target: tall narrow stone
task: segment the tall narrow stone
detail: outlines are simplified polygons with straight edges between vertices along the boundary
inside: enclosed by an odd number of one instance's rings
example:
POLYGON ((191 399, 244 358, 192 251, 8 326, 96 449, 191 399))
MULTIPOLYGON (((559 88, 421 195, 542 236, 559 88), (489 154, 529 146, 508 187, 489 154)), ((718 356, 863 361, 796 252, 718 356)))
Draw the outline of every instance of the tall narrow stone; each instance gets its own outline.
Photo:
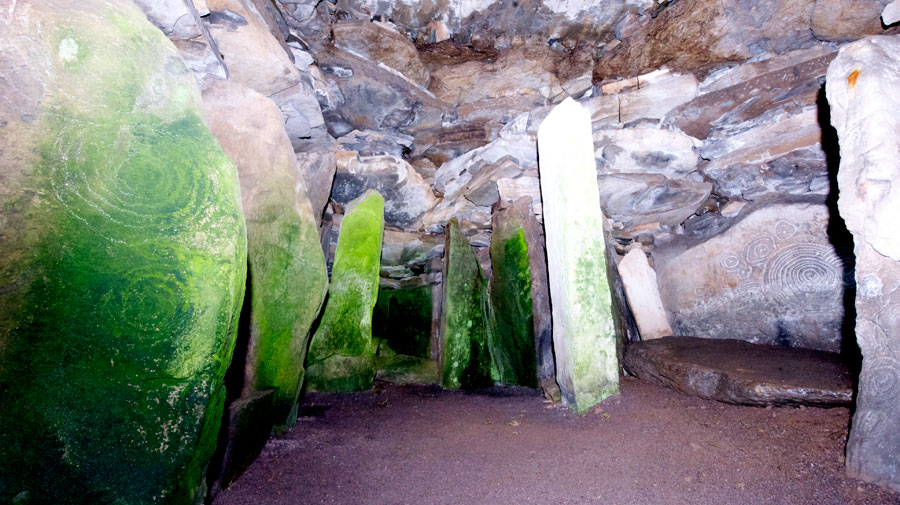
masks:
POLYGON ((493 274, 491 281, 491 299, 494 312, 494 324, 491 336, 491 354, 502 383, 535 387, 545 381, 555 382, 551 335, 551 321, 546 263, 540 226, 530 208, 532 199, 525 197, 508 206, 496 209, 493 214, 490 252, 493 274))
POLYGON ((852 475, 900 490, 900 346, 900 251, 900 236, 897 232, 900 211, 900 118, 900 37, 875 36, 844 46, 829 67, 827 74, 827 96, 831 109, 831 121, 839 136, 841 160, 838 175, 840 213, 853 235, 856 258, 856 338, 863 357, 854 416, 847 445, 847 470, 852 475))
POLYGON ((307 386, 310 391, 359 391, 371 388, 375 373, 374 358, 375 349, 372 341, 372 318, 378 295, 381 253, 384 227, 384 199, 377 191, 369 190, 348 205, 340 229, 328 297, 321 322, 313 337, 307 360, 307 386))
POLYGON ((453 218, 446 226, 446 242, 443 278, 442 329, 441 379, 443 387, 468 389, 488 386, 492 384, 490 355, 488 347, 489 335, 489 314, 487 286, 477 258, 465 236, 461 233, 458 222, 453 218))
POLYGON ((285 132, 281 113, 270 99, 242 85, 228 81, 217 81, 202 93, 210 129, 237 167, 241 183, 241 200, 247 223, 249 276, 249 346, 246 364, 245 395, 275 387, 272 409, 276 424, 294 424, 296 416, 296 406, 303 379, 303 366, 311 327, 323 302, 327 283, 324 255, 320 246, 316 221, 299 172, 291 144, 285 132))
POLYGON ((225 393, 222 381, 231 356, 245 282, 246 240, 235 168, 204 124, 200 95, 193 77, 172 44, 131 1, 51 1, 7 3, 0 17, 0 144, 0 422, 0 503, 107 503, 192 505, 198 501, 206 466, 215 447, 225 393))
POLYGON ((589 113, 572 99, 566 99, 549 114, 538 129, 539 165, 543 205, 553 323, 553 340, 556 357, 557 380, 565 403, 577 412, 583 412, 610 395, 618 393, 618 365, 615 333, 611 311, 611 300, 607 277, 602 212, 600 206, 589 113))
POLYGON ((636 321, 642 340, 651 339, 673 335, 659 292, 656 273, 649 264, 646 254, 640 249, 633 249, 625 255, 618 265, 618 271, 622 278, 628 303, 636 321))

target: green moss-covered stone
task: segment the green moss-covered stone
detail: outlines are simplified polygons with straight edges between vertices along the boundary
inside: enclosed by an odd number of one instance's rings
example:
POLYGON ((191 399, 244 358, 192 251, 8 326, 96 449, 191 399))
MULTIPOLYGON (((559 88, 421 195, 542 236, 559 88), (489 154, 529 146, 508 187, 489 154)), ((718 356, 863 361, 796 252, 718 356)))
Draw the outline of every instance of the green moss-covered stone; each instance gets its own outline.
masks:
POLYGON ((493 313, 493 324, 490 343, 491 355, 499 374, 499 381, 504 384, 537 387, 537 364, 531 289, 531 276, 529 264, 528 244, 521 224, 511 217, 507 219, 495 219, 493 224, 492 239, 490 250, 493 275, 491 282, 491 297, 493 313))
POLYGON ((374 364, 375 347, 372 341, 372 316, 378 295, 380 263, 384 224, 384 199, 375 190, 370 190, 349 204, 341 225, 328 296, 321 322, 313 337, 307 358, 307 386, 310 391, 357 391, 371 388, 375 373, 374 364))
POLYGON ((430 354, 432 319, 432 290, 430 285, 407 289, 393 289, 381 288, 373 315, 373 336, 381 339, 396 353, 424 358, 428 358, 430 354))
POLYGON ((441 380, 444 387, 455 389, 460 388, 468 389, 492 386, 491 361, 488 346, 490 329, 489 322, 489 302, 486 283, 476 256, 465 236, 461 233, 458 222, 453 218, 446 226, 446 236, 442 324, 443 352, 441 359, 441 380))
POLYGON ((203 97, 211 130, 237 167, 241 183, 242 204, 247 223, 249 276, 249 337, 244 394, 275 388, 272 411, 277 424, 293 424, 296 419, 296 407, 303 379, 303 368, 310 330, 324 299, 327 277, 324 258, 311 205, 299 175, 300 171, 290 142, 284 130, 282 114, 269 98, 241 85, 221 80, 205 90, 203 97))
POLYGON ((11 100, 0 101, 0 181, 0 255, 4 263, 0 278, 0 503, 59 504, 194 504, 202 487, 203 471, 215 447, 224 398, 223 375, 231 359, 237 316, 244 292, 246 241, 235 168, 204 124, 197 84, 172 45, 131 1, 53 1, 20 2, 9 11, 0 52, 0 81, 11 100))

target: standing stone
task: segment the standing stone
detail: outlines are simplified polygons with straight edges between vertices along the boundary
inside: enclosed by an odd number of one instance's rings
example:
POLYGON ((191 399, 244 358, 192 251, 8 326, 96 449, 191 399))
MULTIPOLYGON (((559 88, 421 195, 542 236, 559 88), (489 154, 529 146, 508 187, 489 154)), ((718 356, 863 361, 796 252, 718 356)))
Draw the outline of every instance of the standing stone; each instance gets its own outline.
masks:
POLYGON ((847 469, 850 474, 900 491, 900 342, 900 239, 897 233, 897 223, 900 218, 900 189, 894 181, 900 180, 900 115, 900 37, 870 37, 845 46, 829 67, 827 74, 827 96, 831 109, 831 120, 839 135, 841 158, 838 182, 840 190, 838 206, 849 230, 853 233, 856 257, 857 308, 856 337, 863 357, 856 407, 847 447, 847 469))
POLYGON ((491 299, 495 317, 491 341, 491 355, 500 375, 500 383, 536 387, 540 376, 540 382, 553 382, 552 334, 546 266, 540 226, 530 209, 531 203, 530 198, 524 198, 507 207, 495 210, 493 217, 490 252, 493 271, 491 282, 491 299))
POLYGON ((442 329, 441 382, 444 387, 471 389, 490 386, 492 382, 490 356, 488 347, 489 337, 489 313, 487 287, 477 258, 471 246, 460 230, 458 220, 452 219, 447 223, 444 259, 444 281, 441 325, 442 329))
POLYGON ((644 252, 639 249, 633 249, 622 259, 618 266, 618 271, 622 278, 629 306, 634 315, 642 340, 651 339, 673 335, 659 292, 656 274, 650 265, 644 252))
POLYGON ((371 388, 375 372, 374 365, 375 347, 372 342, 372 317, 378 294, 380 262, 384 225, 384 200, 377 191, 369 190, 350 203, 342 220, 332 273, 329 295, 320 324, 313 338, 307 360, 309 391, 359 391, 371 388))
POLYGON ((228 81, 219 81, 206 90, 203 96, 211 131, 237 166, 240 179, 242 204, 247 223, 249 270, 249 343, 244 394, 276 387, 272 408, 276 424, 293 424, 296 417, 296 406, 303 379, 303 367, 310 329, 324 299, 327 283, 324 254, 320 246, 317 227, 290 142, 284 130, 281 113, 270 99, 242 85, 228 81))
POLYGON ((54 0, 42 2, 18 2, 2 9, 0 22, 0 155, 0 351, 0 503, 106 503, 194 505, 200 494, 205 468, 214 449, 224 401, 223 377, 231 357, 245 280, 246 242, 235 168, 203 123, 203 109, 195 80, 170 42, 131 1, 54 0))
POLYGON ((618 393, 618 362, 616 356, 616 339, 611 310, 611 300, 607 277, 602 213, 600 207, 589 113, 573 100, 567 98, 549 114, 538 130, 538 144, 540 156, 540 172, 553 319, 553 339, 556 356, 557 381, 561 389, 564 403, 578 412, 583 412, 610 395, 618 393))

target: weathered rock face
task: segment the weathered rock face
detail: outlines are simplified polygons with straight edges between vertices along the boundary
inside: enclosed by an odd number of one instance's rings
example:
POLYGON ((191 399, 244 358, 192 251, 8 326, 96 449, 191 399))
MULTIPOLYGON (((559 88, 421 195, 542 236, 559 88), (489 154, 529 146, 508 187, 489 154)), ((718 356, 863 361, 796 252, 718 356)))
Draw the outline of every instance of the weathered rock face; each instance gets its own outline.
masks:
POLYGON ((385 199, 385 221, 390 224, 405 228, 416 228, 415 224, 420 220, 423 214, 434 206, 435 199, 430 187, 414 169, 404 160, 390 155, 363 157, 358 156, 356 152, 343 151, 337 154, 337 170, 331 192, 332 199, 339 204, 345 205, 369 189, 377 190, 385 199))
POLYGON ((553 320, 553 339, 556 358, 557 380, 565 403, 578 412, 583 412, 608 396, 618 392, 618 362, 616 358, 616 341, 611 312, 610 290, 607 281, 603 219, 599 203, 589 112, 568 98, 555 108, 540 126, 538 133, 540 168, 553 320))
MULTIPOLYGON (((539 226, 530 210, 530 201, 524 198, 518 206, 498 210, 494 213, 490 248, 492 269, 490 296, 494 318, 490 342, 491 357, 499 375, 499 381, 504 384, 534 387, 538 386, 537 373, 537 357, 539 346, 536 340, 530 252, 532 247, 542 247, 541 242, 529 242, 526 236, 523 223, 530 218, 534 231, 539 226)), ((546 280, 543 284, 546 290, 546 280)))
POLYGON ((651 128, 626 128, 611 130, 597 130, 593 136, 599 174, 626 173, 658 173, 671 178, 681 178, 696 171, 699 160, 700 141, 677 131, 651 128))
POLYGON ((841 41, 854 40, 866 35, 875 35, 883 33, 880 17, 882 11, 891 0, 866 0, 855 2, 851 4, 834 0, 816 0, 812 14, 812 32, 819 40, 841 41))
POLYGON ((419 57, 417 49, 406 36, 393 29, 385 23, 375 22, 367 22, 346 21, 335 23, 332 27, 332 34, 335 46, 364 58, 377 64, 381 63, 422 87, 427 89, 431 76, 419 57))
POLYGON ((900 321, 898 314, 900 295, 896 288, 900 283, 900 241, 895 230, 900 208, 896 186, 890 183, 900 175, 900 120, 896 113, 900 105, 897 91, 900 87, 900 37, 871 37, 844 47, 829 68, 827 94, 832 113, 831 120, 839 135, 841 159, 838 175, 840 213, 854 237, 857 270, 856 335, 863 358, 856 408, 847 447, 847 467, 850 474, 900 490, 900 440, 896 435, 900 430, 900 321))
POLYGON ((4 146, 0 155, 0 222, 2 227, 0 279, 0 385, 0 502, 194 504, 216 439, 224 399, 223 376, 231 356, 245 278, 246 246, 235 168, 205 126, 197 84, 171 44, 132 2, 58 1, 13 4, 2 13, 0 61, 0 121, 4 146))
POLYGON ((287 52, 270 31, 263 17, 250 0, 206 0, 211 13, 203 18, 227 65, 231 79, 265 95, 269 95, 296 85, 300 80, 299 70, 292 63, 287 52))
POLYGON ((839 351, 843 314, 842 295, 844 268, 825 232, 829 217, 827 207, 816 204, 778 204, 756 210, 723 233, 701 243, 680 248, 659 249, 654 255, 662 300, 676 335, 689 335, 707 338, 736 338, 753 342, 832 351, 839 351))
POLYGON ((375 190, 369 190, 349 204, 341 225, 340 235, 333 268, 328 298, 320 324, 313 337, 307 360, 307 383, 309 391, 356 391, 370 389, 374 376, 374 347, 372 341, 372 316, 378 293, 378 282, 384 223, 384 200, 375 190))
POLYGON ((788 349, 781 347, 754 344, 734 339, 709 340, 695 337, 677 336, 630 344, 626 350, 625 365, 628 372, 642 379, 659 383, 681 392, 728 403, 743 405, 802 405, 831 406, 852 404, 853 391, 849 372, 838 354, 804 349, 788 349))
POLYGON ((639 249, 633 249, 619 262, 618 271, 621 275, 628 302, 637 324, 642 340, 664 337, 673 334, 659 293, 656 274, 650 265, 644 252, 639 249))
POLYGON ((599 189, 599 201, 604 210, 616 221, 626 226, 630 226, 654 222, 672 226, 680 224, 697 211, 710 195, 712 188, 711 183, 686 180, 673 180, 659 174, 639 173, 625 173, 612 175, 602 175, 597 178, 599 189))
POLYGON ((765 52, 779 53, 808 46, 813 43, 810 21, 815 0, 805 0, 798 2, 781 2, 776 0, 748 3, 737 0, 691 0, 671 4, 656 15, 652 11, 626 19, 617 26, 617 35, 623 42, 601 54, 594 69, 595 81, 611 78, 637 75, 667 65, 670 69, 695 71, 726 62, 743 61, 765 52))
POLYGON ((460 231, 458 222, 454 219, 447 224, 446 235, 446 246, 444 256, 442 310, 441 324, 442 350, 440 367, 441 373, 441 383, 444 387, 470 389, 490 386, 492 382, 489 342, 490 337, 489 308, 487 285, 476 257, 469 243, 460 231))
POLYGON ((241 85, 228 81, 219 81, 203 93, 210 129, 237 166, 241 184, 242 204, 247 223, 249 272, 249 347, 246 364, 245 394, 275 387, 272 410, 278 424, 294 424, 296 404, 301 388, 310 327, 317 316, 327 290, 327 275, 316 223, 302 180, 299 175, 291 145, 284 131, 280 112, 271 100, 241 85))

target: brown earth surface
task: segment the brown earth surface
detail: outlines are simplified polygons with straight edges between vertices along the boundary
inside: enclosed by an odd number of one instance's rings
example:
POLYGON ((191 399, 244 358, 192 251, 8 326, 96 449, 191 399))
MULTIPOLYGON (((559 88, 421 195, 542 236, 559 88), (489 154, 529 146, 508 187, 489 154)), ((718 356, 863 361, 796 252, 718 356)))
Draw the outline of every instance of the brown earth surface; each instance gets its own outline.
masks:
POLYGON ((628 377, 622 379, 621 393, 580 416, 547 401, 532 390, 505 388, 469 393, 419 386, 398 386, 379 382, 373 391, 351 394, 308 394, 304 400, 298 425, 285 435, 269 441, 261 456, 230 489, 219 494, 215 505, 382 504, 454 505, 543 503, 552 504, 810 504, 900 504, 899 494, 844 476, 843 453, 850 414, 849 408, 742 407, 705 400, 628 377))

